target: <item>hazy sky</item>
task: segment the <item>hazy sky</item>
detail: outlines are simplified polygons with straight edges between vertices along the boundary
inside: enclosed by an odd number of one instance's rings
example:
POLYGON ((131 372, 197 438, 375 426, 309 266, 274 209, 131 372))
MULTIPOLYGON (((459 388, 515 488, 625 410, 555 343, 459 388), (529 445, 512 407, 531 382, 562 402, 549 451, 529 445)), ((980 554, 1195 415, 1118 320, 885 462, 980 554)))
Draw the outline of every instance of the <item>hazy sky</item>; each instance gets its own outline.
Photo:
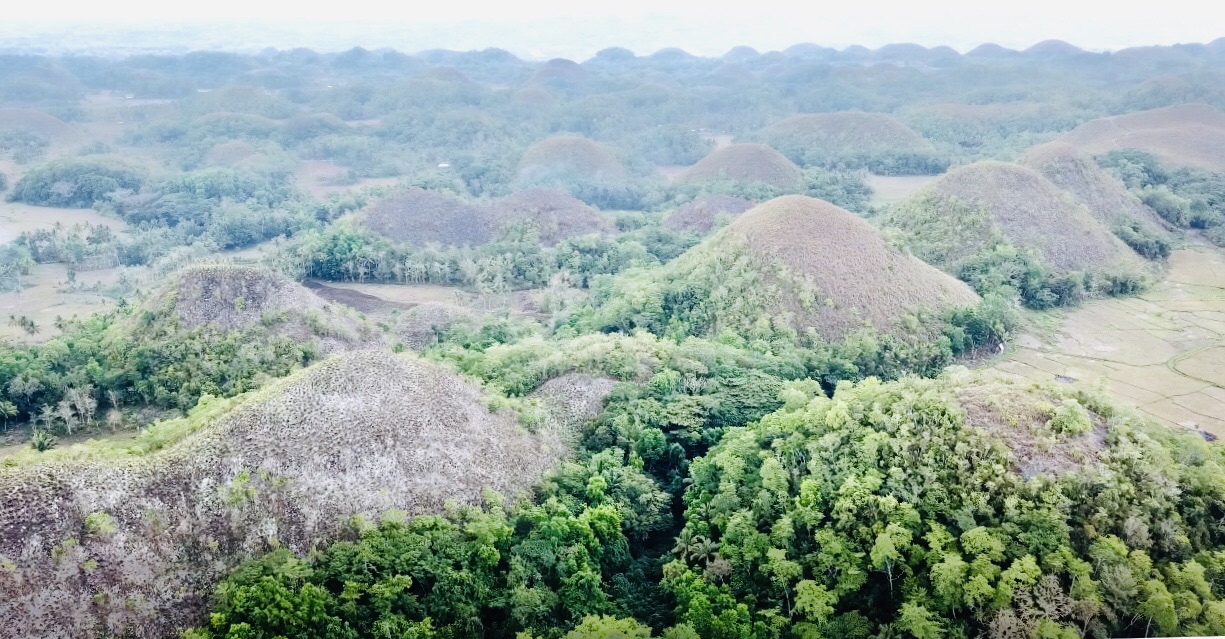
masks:
MULTIPOLYGON (((201 2, 168 2, 164 0, 42 0, 8 3, 1 20, 12 30, 17 20, 132 21, 181 21, 214 20, 263 22, 289 20, 331 23, 338 21, 377 21, 383 30, 400 24, 406 33, 402 49, 434 47, 461 48, 501 46, 521 54, 550 55, 562 41, 578 40, 590 50, 637 41, 642 46, 681 46, 714 56, 737 44, 744 44, 768 51, 806 40, 837 47, 860 43, 870 47, 892 42, 916 42, 927 45, 947 44, 963 50, 988 41, 1021 48, 1047 38, 1063 39, 1088 49, 1104 50, 1136 45, 1210 41, 1225 35, 1225 7, 1210 0, 1113 1, 1033 0, 1006 3, 990 0, 845 0, 838 2, 766 0, 611 0, 607 2, 577 2, 573 0, 525 0, 493 2, 450 0, 391 2, 384 0, 299 0, 276 2, 245 0, 209 0, 201 2), (569 18, 581 33, 560 33, 569 18), (446 27, 432 33, 425 23, 446 27)), ((277 42, 250 42, 253 47, 277 42)), ((342 39, 360 38, 360 32, 342 39)))

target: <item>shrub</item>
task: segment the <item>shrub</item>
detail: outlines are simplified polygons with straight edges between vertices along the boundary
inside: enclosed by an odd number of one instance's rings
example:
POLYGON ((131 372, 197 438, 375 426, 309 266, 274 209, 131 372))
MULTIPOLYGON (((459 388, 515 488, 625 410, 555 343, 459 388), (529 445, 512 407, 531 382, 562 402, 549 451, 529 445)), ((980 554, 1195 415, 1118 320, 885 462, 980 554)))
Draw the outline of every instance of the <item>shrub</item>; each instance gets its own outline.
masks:
POLYGON ((1055 434, 1072 436, 1086 433, 1092 430, 1093 426, 1089 412, 1075 399, 1069 398, 1063 400, 1061 404, 1056 408, 1053 415, 1045 425, 1055 434))
POLYGON ((1218 224, 1207 229, 1205 233, 1206 238, 1214 244, 1221 247, 1225 247, 1225 224, 1218 224))
POLYGON ((1107 273, 1101 276, 1102 283, 1098 286, 1099 290, 1110 296, 1123 296, 1132 295, 1142 291, 1147 287, 1147 282, 1139 275, 1128 272, 1121 272, 1117 273, 1107 273))
POLYGON ((1162 185, 1156 187, 1146 186, 1140 194, 1141 200, 1167 221, 1176 226, 1184 228, 1190 225, 1191 217, 1191 201, 1175 194, 1168 187, 1162 185))
POLYGON ((30 441, 30 447, 39 452, 44 452, 55 447, 58 441, 56 437, 45 430, 38 429, 33 431, 30 441))
POLYGON ((1143 226, 1137 221, 1133 219, 1126 219, 1115 230, 1115 234, 1139 254, 1149 260, 1155 260, 1168 258, 1171 248, 1171 244, 1169 240, 1159 235, 1152 230, 1143 226))
POLYGON ((140 189, 145 179, 143 171, 116 161, 93 158, 76 158, 56 161, 34 170, 22 177, 14 186, 8 197, 10 201, 18 201, 41 206, 87 208, 104 199, 110 194, 121 190, 136 191, 140 189))

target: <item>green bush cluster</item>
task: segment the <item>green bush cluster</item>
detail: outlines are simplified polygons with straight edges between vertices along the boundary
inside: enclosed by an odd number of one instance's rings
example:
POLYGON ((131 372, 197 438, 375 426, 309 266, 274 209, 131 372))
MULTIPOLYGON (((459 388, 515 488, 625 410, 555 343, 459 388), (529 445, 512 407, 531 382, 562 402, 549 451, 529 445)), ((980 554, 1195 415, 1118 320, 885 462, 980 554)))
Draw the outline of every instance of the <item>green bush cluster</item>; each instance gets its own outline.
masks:
POLYGON ((1168 223, 1179 228, 1203 229, 1207 238, 1221 246, 1225 246, 1225 230, 1220 230, 1225 224, 1225 175, 1196 168, 1170 168, 1148 153, 1135 150, 1111 151, 1098 158, 1098 162, 1118 175, 1133 192, 1168 223))
POLYGON ((72 158, 55 161, 30 171, 14 184, 8 196, 9 201, 16 201, 42 206, 76 208, 88 208, 119 191, 138 192, 147 178, 143 171, 121 162, 90 158, 72 158))
POLYGON ((1123 220, 1115 229, 1115 234, 1139 254, 1147 259, 1158 260, 1168 258, 1171 250, 1171 242, 1167 239, 1135 220, 1123 220))

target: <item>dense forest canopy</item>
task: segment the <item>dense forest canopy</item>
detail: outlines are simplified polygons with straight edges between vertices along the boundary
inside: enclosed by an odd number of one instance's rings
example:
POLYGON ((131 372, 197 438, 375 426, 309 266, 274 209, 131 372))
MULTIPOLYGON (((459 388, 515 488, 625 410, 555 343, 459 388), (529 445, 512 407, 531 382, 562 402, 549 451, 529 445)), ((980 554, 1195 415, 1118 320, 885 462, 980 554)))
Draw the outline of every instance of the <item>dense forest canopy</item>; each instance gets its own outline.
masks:
MULTIPOLYGON (((524 60, 506 51, 278 50, 113 56, 0 54, 0 300, 7 322, 0 336, 0 625, 37 637, 334 638, 1013 639, 1225 634, 1225 453, 1209 429, 1163 422, 1062 371, 1038 383, 983 369, 1087 303, 1130 302, 1128 323, 1167 321, 1145 306, 1172 299, 1201 322, 1151 349, 1191 355, 1220 351, 1212 286, 1195 279, 1162 288, 1180 254, 1225 248, 1225 41, 1098 53, 1051 41, 1022 52, 986 44, 967 53, 910 44, 836 49, 806 43, 770 53, 737 46, 721 58, 609 48, 586 60, 524 60)), ((1221 394, 1220 367, 1204 366, 1193 376, 1221 394)))

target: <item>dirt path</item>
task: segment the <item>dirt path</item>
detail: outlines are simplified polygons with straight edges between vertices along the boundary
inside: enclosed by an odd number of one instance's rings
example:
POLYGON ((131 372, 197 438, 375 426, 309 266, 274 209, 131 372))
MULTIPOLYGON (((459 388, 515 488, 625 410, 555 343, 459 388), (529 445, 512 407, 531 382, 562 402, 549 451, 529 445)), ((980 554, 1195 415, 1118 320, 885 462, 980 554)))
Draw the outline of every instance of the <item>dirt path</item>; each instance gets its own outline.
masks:
POLYGON ((1140 297, 1094 301, 1068 314, 1057 334, 1044 340, 1031 335, 1019 337, 1017 348, 995 366, 1000 370, 1037 380, 1100 385, 1115 397, 1129 403, 1162 423, 1201 429, 1225 438, 1225 253, 1209 247, 1197 246, 1174 252, 1166 279, 1140 297))

